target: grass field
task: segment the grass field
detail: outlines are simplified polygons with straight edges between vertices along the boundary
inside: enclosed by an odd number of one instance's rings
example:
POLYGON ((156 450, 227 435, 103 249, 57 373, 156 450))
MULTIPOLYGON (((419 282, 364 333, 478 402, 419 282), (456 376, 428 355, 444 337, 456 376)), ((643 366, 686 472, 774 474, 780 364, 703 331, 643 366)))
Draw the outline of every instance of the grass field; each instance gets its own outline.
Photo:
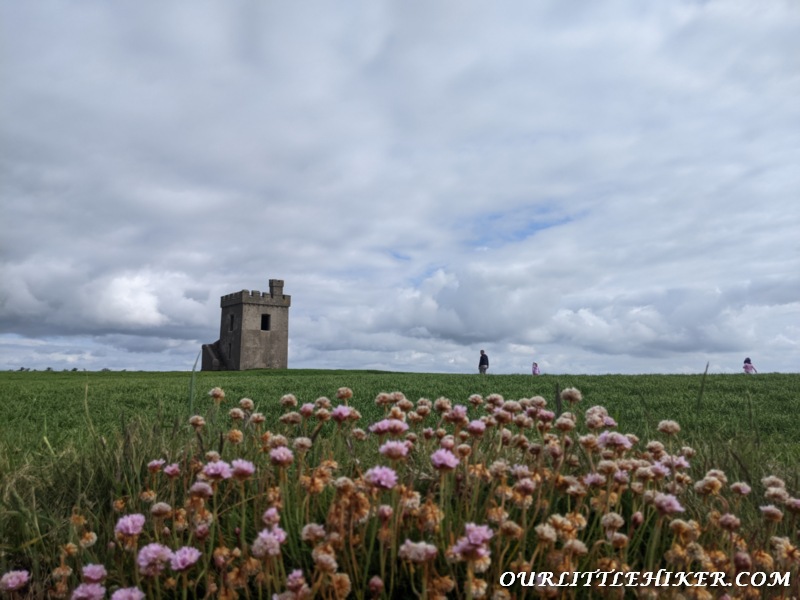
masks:
MULTIPOLYGON (((65 540, 79 541, 76 513, 101 535, 112 535, 120 506, 149 514, 149 502, 168 493, 164 481, 158 491, 147 463, 159 457, 199 470, 207 449, 218 449, 224 460, 247 458, 264 470, 263 480, 227 490, 219 518, 229 536, 256 535, 259 514, 268 506, 280 506, 289 538, 281 562, 314 574, 314 586, 334 585, 319 573, 299 539, 299 529, 314 516, 330 525, 338 493, 331 488, 310 506, 296 480, 276 480, 280 470, 269 466, 270 436, 293 438, 316 431, 313 450, 293 474, 312 473, 311 466, 335 458, 339 471, 363 485, 363 471, 381 459, 374 434, 353 445, 352 426, 314 418, 295 426, 277 420, 290 409, 281 405, 282 395, 293 394, 301 405, 327 396, 335 407, 337 389, 348 386, 354 393, 347 404, 362 413, 357 426, 365 429, 386 416, 388 409, 374 402, 379 393, 400 391, 411 401, 444 397, 468 408, 469 419, 486 418, 487 406, 468 402, 471 395, 499 394, 508 401, 542 396, 556 416, 571 410, 581 423, 588 408, 601 404, 618 423, 617 431, 647 440, 666 438, 657 430, 662 420, 676 420, 682 428, 670 452, 691 446, 691 479, 698 482, 711 468, 723 470, 728 480, 750 483, 754 493, 745 500, 685 492, 681 501, 696 514, 709 548, 717 548, 719 511, 735 510, 756 543, 768 547, 775 528, 760 526, 766 475, 781 477, 790 495, 800 492, 800 438, 796 421, 800 403, 800 374, 588 376, 456 375, 345 371, 288 370, 233 373, 34 372, 0 373, 0 573, 23 566, 39 577, 29 598, 51 586, 75 589, 79 564, 117 560, 113 586, 154 584, 153 580, 132 579, 131 567, 112 549, 65 550, 65 540), (273 434, 259 437, 259 429, 228 419, 227 411, 249 397, 273 434), (561 390, 572 387, 580 389, 584 400, 570 408, 560 397, 561 390), (198 414, 210 419, 201 434, 188 426, 189 417, 198 414), (73 575, 61 580, 54 574, 65 561, 74 561, 73 575), (208 391, 217 385, 225 390, 225 400, 217 409, 208 391), (229 441, 232 427, 247 434, 240 446, 229 441), (303 506, 305 513, 288 510, 285 504, 303 506), (141 491, 152 493, 151 499, 136 498, 141 491)), ((600 502, 630 519, 637 510, 648 516, 644 530, 626 533, 624 564, 635 568, 656 567, 669 542, 660 535, 651 540, 643 531, 660 528, 661 518, 636 494, 590 495, 593 506, 565 495, 560 470, 594 468, 590 453, 578 453, 578 429, 569 445, 570 430, 542 435, 541 430, 508 427, 557 451, 551 458, 530 459, 502 436, 502 426, 481 438, 460 438, 472 444, 471 467, 479 470, 497 460, 530 462, 541 489, 550 484, 547 497, 538 496, 533 509, 508 513, 523 525, 523 538, 510 546, 494 545, 506 558, 490 570, 496 582, 503 570, 513 568, 511 547, 522 556, 536 538, 527 519, 543 518, 557 510, 587 516, 592 536, 599 533, 600 502)), ((437 448, 437 437, 422 437, 422 426, 414 427, 415 457, 394 466, 407 487, 439 500, 445 532, 432 539, 443 554, 470 522, 484 522, 504 484, 473 481, 471 471, 437 481, 427 456, 437 448)), ((390 576, 393 591, 410 592, 417 584, 444 585, 448 577, 472 582, 456 589, 456 596, 470 598, 481 585, 469 560, 464 568, 437 561, 441 577, 415 579, 414 570, 392 565, 402 539, 421 535, 408 522, 391 521, 396 545, 369 552, 360 547, 349 557, 336 554, 358 597, 365 597, 368 573, 390 576)), ((183 585, 194 594, 214 586, 214 568, 207 557, 200 575, 183 585)), ((459 428, 434 412, 428 422, 458 440, 459 428)), ((369 502, 387 501, 398 511, 398 495, 372 489, 369 502)), ((586 568, 614 563, 592 551, 582 564, 586 568)), ((214 543, 192 536, 181 539, 210 553, 214 543)), ((270 590, 279 592, 287 577, 274 572, 270 590)), ((637 458, 654 465, 657 457, 642 447, 637 458)), ((379 535, 376 522, 354 537, 379 535)), ((794 513, 781 527, 796 536, 794 513)), ((171 506, 183 496, 171 487, 171 506)), ((193 470, 181 479, 188 491, 193 470)), ((652 491, 684 488, 657 485, 652 491)), ((149 587, 150 597, 163 597, 149 587)))
POLYGON ((79 448, 91 434, 90 421, 99 436, 118 430, 126 420, 141 416, 166 428, 209 405, 208 389, 221 386, 232 400, 249 396, 267 416, 280 414, 279 397, 293 392, 300 402, 312 402, 321 396, 331 396, 339 387, 347 386, 354 390, 353 406, 357 406, 368 420, 379 417, 380 411, 372 402, 379 392, 400 390, 410 399, 446 397, 455 402, 465 402, 470 394, 500 393, 508 400, 540 395, 552 402, 558 389, 575 386, 584 393, 586 407, 597 404, 605 406, 620 424, 620 430, 648 438, 662 418, 679 420, 686 442, 701 442, 714 457, 757 451, 759 458, 755 463, 759 471, 782 470, 790 479, 797 478, 800 461, 800 374, 728 375, 610 375, 588 376, 459 375, 347 371, 288 370, 223 373, 129 372, 0 372, 0 423, 0 463, 10 467, 71 448, 79 448), (194 384, 194 395, 190 401, 190 387, 194 384))

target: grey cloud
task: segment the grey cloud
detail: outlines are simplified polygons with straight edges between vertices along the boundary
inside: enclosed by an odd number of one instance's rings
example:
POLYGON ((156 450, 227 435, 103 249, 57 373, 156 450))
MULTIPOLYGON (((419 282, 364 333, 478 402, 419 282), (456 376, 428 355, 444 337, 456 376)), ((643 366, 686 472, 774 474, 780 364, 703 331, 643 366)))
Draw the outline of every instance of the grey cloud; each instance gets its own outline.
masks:
MULTIPOLYGON (((5 60, 0 121, 0 189, 4 202, 0 339, 41 341, 54 352, 121 364, 182 368, 195 359, 190 345, 216 339, 219 295, 244 287, 265 289, 267 278, 282 277, 293 297, 291 357, 293 366, 376 366, 425 370, 473 371, 474 345, 490 345, 498 369, 526 371, 532 353, 550 370, 687 370, 713 353, 721 370, 746 348, 760 348, 779 369, 795 368, 798 254, 798 149, 792 134, 800 123, 794 67, 798 13, 788 6, 717 2, 643 6, 621 1, 583 6, 555 2, 494 7, 379 3, 333 8, 318 3, 289 5, 195 3, 190 7, 87 2, 76 8, 0 2, 5 60)), ((17 355, 0 344, 0 365, 17 355)))

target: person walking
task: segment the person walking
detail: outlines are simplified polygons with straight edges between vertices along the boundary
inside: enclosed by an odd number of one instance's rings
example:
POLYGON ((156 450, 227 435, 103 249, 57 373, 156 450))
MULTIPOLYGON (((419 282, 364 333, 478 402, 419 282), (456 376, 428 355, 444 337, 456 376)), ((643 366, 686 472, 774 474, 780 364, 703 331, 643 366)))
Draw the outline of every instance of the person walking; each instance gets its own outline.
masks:
POLYGON ((540 373, 540 369, 537 362, 533 362, 532 365, 532 375, 536 376, 541 374, 540 373))
POLYGON ((489 359, 484 350, 480 350, 479 366, 478 364, 480 374, 486 374, 489 367, 489 359))
POLYGON ((752 363, 750 358, 749 357, 744 359, 743 369, 746 374, 756 374, 758 373, 756 369, 752 363))

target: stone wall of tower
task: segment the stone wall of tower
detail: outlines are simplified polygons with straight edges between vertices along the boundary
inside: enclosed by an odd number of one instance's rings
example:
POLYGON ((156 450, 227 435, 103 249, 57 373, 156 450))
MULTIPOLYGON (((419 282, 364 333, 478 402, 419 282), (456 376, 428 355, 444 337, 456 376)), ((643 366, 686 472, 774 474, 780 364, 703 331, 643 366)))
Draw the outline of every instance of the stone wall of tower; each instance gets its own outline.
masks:
POLYGON ((216 343, 203 346, 203 370, 213 370, 216 363, 219 369, 237 370, 258 369, 279 369, 288 367, 288 326, 291 297, 283 293, 283 280, 270 280, 270 291, 246 290, 222 296, 220 301, 221 311, 220 338, 216 343))

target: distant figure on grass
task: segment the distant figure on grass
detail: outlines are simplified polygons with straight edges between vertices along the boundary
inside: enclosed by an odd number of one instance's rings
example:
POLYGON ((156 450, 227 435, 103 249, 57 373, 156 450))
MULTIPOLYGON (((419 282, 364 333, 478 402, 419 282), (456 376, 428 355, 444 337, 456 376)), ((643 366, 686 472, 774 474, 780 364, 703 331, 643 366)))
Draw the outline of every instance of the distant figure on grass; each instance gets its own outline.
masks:
POLYGON ((753 374, 758 373, 756 369, 752 363, 750 358, 749 357, 744 359, 743 369, 746 374, 753 374))
POLYGON ((535 375, 540 375, 540 369, 537 362, 533 362, 532 365, 532 375, 537 376, 535 375))
POLYGON ((489 359, 484 350, 480 350, 479 366, 478 364, 480 374, 486 374, 487 370, 489 367, 489 359))

